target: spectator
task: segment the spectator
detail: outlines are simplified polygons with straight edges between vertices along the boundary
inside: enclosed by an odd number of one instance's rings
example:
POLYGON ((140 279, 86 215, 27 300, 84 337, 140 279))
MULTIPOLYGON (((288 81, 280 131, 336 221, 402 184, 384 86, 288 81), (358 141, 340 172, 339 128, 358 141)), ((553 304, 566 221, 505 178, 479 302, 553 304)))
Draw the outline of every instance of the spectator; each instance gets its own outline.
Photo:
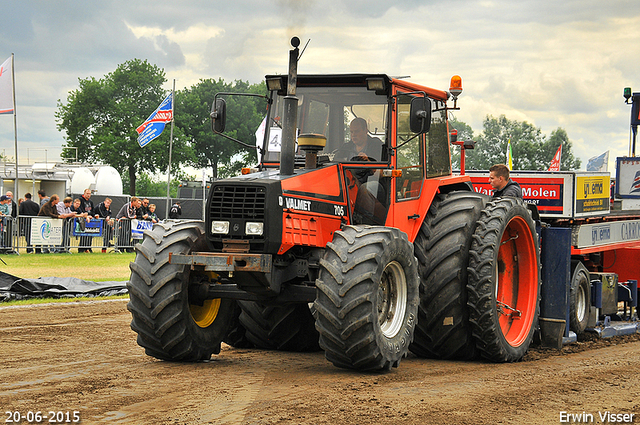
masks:
POLYGON ((66 197, 63 201, 59 202, 56 206, 59 216, 59 218, 64 219, 63 226, 63 238, 61 251, 68 252, 70 228, 74 218, 77 216, 77 213, 71 209, 72 199, 71 197, 66 197))
MULTIPOLYGON (((53 218, 60 218, 57 210, 57 205, 59 198, 57 194, 53 194, 42 206, 39 211, 38 216, 45 216, 53 218)), ((44 248, 43 252, 47 253, 50 252, 50 248, 44 248)))
POLYGON ((76 213, 76 217, 74 220, 74 230, 77 232, 83 232, 85 227, 85 218, 89 216, 87 213, 82 211, 80 207, 81 203, 80 198, 75 198, 72 205, 71 210, 76 213))
MULTIPOLYGON (((60 218, 57 208, 57 204, 59 200, 58 194, 53 194, 44 205, 43 204, 37 216, 47 216, 53 218, 60 218)), ((2 198, 0 196, 0 201, 2 198)))
POLYGON ((137 209, 142 205, 138 197, 132 196, 129 203, 124 204, 119 211, 116 217, 117 220, 124 219, 135 219, 137 215, 137 209))
POLYGON ((9 199, 6 195, 2 195, 1 197, 0 195, 0 216, 1 216, 5 217, 10 216, 11 212, 10 197, 9 199))
POLYGON ((177 219, 181 216, 182 210, 181 211, 180 201, 175 201, 175 202, 172 206, 169 212, 169 218, 172 219, 177 219))
POLYGON ((13 199, 13 194, 11 191, 7 191, 6 194, 6 195, 10 200, 11 211, 10 214, 13 218, 16 218, 17 216, 18 210, 17 205, 13 199))
POLYGON ((39 189, 37 193, 40 199, 40 206, 42 207, 49 199, 50 198, 46 196, 46 192, 42 189, 39 189))
POLYGON ((81 202, 79 198, 77 198, 73 200, 72 211, 74 211, 79 214, 77 215, 86 216, 85 213, 83 213, 80 207, 81 202))
POLYGON ((151 221, 154 223, 158 223, 159 221, 159 219, 156 213, 155 214, 156 206, 155 204, 150 204, 149 207, 148 216, 146 220, 151 221))
POLYGON ((40 208, 37 203, 33 201, 31 193, 26 193, 24 196, 25 200, 20 204, 20 216, 37 216, 40 208))
POLYGON ((103 244, 102 253, 106 252, 106 247, 112 246, 111 240, 112 236, 112 229, 113 223, 112 216, 112 212, 110 208, 112 201, 108 196, 105 200, 97 205, 94 210, 94 218, 103 220, 103 244))
POLYGON ((56 206, 57 212, 58 210, 59 217, 64 219, 69 218, 76 217, 77 213, 71 209, 72 199, 71 197, 67 197, 62 201, 58 202, 56 206))
POLYGON ((122 246, 126 243, 128 248, 124 249, 128 252, 133 252, 133 243, 131 229, 131 224, 130 220, 137 218, 137 212, 141 205, 141 200, 133 195, 129 203, 124 204, 117 214, 116 218, 119 222, 118 245, 122 246))
POLYGON ((5 248, 10 247, 11 223, 10 216, 11 218, 11 204, 10 206, 11 199, 5 195, 1 195, 0 198, 0 215, 1 219, 0 224, 0 247, 5 248))
POLYGON ((522 189, 518 183, 510 179, 509 174, 510 176, 509 168, 503 164, 496 164, 490 168, 489 181, 490 185, 494 188, 493 198, 502 197, 516 197, 522 199, 522 189))
MULTIPOLYGON (((21 233, 25 236, 27 244, 27 248, 26 252, 29 253, 33 252, 33 249, 30 244, 31 242, 31 218, 21 218, 24 217, 30 217, 37 216, 41 207, 37 203, 33 201, 31 193, 26 193, 24 196, 25 200, 20 204, 19 209, 21 228, 21 233)), ((40 248, 36 248, 36 253, 40 252, 40 248)))
MULTIPOLYGON (((86 213, 86 221, 89 222, 94 214, 94 206, 93 201, 90 200, 92 194, 91 189, 85 189, 83 194, 80 198, 80 205, 79 209, 84 213, 86 213)), ((84 252, 92 252, 91 245, 92 247, 93 237, 91 236, 81 236, 78 251, 79 253, 84 252)))
POLYGON ((148 198, 144 198, 141 203, 141 205, 138 209, 137 214, 137 218, 141 220, 148 220, 150 202, 148 198))

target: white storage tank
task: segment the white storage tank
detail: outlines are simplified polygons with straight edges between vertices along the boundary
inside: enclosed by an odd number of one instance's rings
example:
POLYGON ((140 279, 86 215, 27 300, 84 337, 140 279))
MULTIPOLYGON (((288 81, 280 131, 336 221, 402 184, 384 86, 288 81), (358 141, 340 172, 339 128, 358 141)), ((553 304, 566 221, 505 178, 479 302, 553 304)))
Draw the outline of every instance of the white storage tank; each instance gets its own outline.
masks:
POLYGON ((95 176, 95 195, 102 195, 119 196, 123 194, 122 183, 121 177, 115 168, 108 166, 103 166, 98 169, 95 176))
POLYGON ((93 188, 95 183, 95 179, 93 173, 88 168, 84 167, 76 168, 71 181, 70 193, 77 194, 82 194, 86 188, 93 188))

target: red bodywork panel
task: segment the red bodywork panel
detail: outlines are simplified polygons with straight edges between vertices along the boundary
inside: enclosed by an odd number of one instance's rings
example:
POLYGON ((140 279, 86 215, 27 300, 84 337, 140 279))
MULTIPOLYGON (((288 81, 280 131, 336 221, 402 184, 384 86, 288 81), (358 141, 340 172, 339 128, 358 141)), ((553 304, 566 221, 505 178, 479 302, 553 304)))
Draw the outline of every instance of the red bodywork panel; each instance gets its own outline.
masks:
POLYGON ((632 279, 638 281, 638 288, 640 288, 640 247, 632 247, 603 252, 602 255, 603 272, 612 272, 617 274, 619 282, 627 281, 632 279))
POLYGON ((469 181, 469 176, 445 176, 424 180, 420 197, 416 199, 409 199, 396 202, 392 202, 390 212, 387 218, 387 225, 398 228, 407 234, 410 241, 414 241, 436 194, 439 193, 441 187, 456 184, 463 183, 469 181))
POLYGON ((308 246, 323 247, 333 239, 333 233, 340 228, 343 221, 347 221, 347 210, 344 184, 341 171, 338 165, 334 165, 324 168, 310 170, 283 180, 281 182, 283 197, 281 204, 283 208, 283 239, 278 254, 282 254, 294 246, 308 246))

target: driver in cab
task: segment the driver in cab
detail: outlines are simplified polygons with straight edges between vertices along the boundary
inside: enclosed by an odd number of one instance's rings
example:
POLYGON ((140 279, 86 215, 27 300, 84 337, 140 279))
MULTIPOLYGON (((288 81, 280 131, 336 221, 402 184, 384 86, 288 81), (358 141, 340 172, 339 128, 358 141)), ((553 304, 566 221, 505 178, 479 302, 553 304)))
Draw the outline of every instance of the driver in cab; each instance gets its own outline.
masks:
MULTIPOLYGON (((387 191, 380 182, 380 171, 375 169, 359 167, 346 172, 350 200, 353 213, 354 224, 384 224, 388 209, 387 191)), ((350 124, 351 142, 346 143, 337 151, 335 156, 338 160, 361 161, 378 161, 386 159, 382 154, 384 145, 380 139, 369 136, 366 119, 356 118, 350 124)))
POLYGON ((382 160, 383 144, 380 139, 372 137, 368 134, 367 123, 365 119, 361 118, 355 118, 350 124, 350 134, 351 142, 345 143, 336 153, 336 158, 340 160, 363 161, 378 161, 382 160))

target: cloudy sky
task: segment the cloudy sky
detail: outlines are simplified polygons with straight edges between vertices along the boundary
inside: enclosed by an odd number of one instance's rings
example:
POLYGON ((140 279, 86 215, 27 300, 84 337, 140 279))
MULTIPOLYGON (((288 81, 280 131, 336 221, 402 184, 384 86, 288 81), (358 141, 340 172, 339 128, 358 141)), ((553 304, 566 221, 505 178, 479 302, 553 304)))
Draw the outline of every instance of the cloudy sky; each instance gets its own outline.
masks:
MULTIPOLYGON (((69 91, 78 87, 78 78, 102 77, 130 58, 145 59, 165 69, 168 91, 174 78, 178 89, 190 86, 205 78, 242 79, 257 84, 266 74, 286 72, 290 36, 296 35, 309 44, 299 65, 299 73, 368 72, 411 77, 411 81, 446 90, 452 74, 462 75, 464 87, 456 117, 481 133, 483 120, 488 114, 531 123, 548 136, 559 126, 566 130, 573 144, 574 154, 582 160, 584 169, 588 159, 610 149, 610 172, 615 167, 614 157, 628 155, 630 105, 624 105, 623 88, 629 86, 640 92, 640 2, 633 0, 521 0, 516 2, 504 0, 397 0, 393 2, 378 0, 278 0, 271 2, 255 0, 166 2, 126 1, 24 1, 3 3, 0 19, 0 64, 14 52, 16 85, 19 158, 56 159, 64 140, 57 128, 54 114, 59 100, 65 103, 69 91)), ((13 116, 0 115, 0 153, 14 156, 13 116)))

